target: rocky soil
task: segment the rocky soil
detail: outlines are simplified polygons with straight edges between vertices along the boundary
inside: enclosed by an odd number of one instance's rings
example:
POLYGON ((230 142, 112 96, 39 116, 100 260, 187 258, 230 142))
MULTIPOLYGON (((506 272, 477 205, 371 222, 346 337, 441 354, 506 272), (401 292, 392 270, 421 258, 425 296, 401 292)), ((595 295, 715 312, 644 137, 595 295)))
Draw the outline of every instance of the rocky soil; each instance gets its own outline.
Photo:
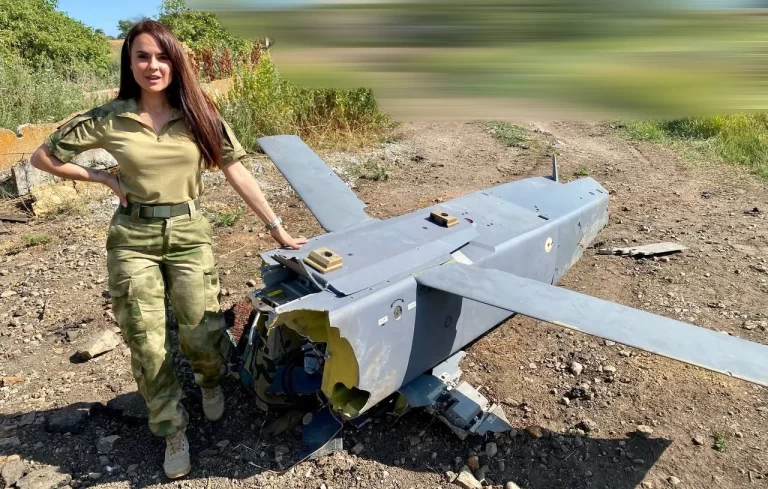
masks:
MULTIPOLYGON (((446 488, 484 484, 509 488, 768 488, 768 389, 526 318, 513 318, 471 346, 463 363, 465 376, 491 400, 502 403, 516 431, 499 437, 460 439, 424 412, 412 412, 398 420, 383 417, 358 429, 345 429, 345 451, 296 465, 302 438, 279 413, 262 413, 238 379, 226 378, 227 412, 215 425, 204 420, 188 362, 176 354, 176 366, 185 387, 194 470, 187 478, 169 483, 162 474, 163 442, 150 435, 131 374, 127 347, 117 338, 106 284, 105 233, 115 202, 92 202, 87 213, 5 224, 0 265, 0 485, 21 489, 102 486, 313 488, 446 488), (86 354, 97 335, 106 354, 86 354)), ((386 218, 509 180, 550 173, 550 152, 557 151, 564 180, 586 172, 611 191, 610 224, 598 238, 606 248, 678 240, 690 250, 669 257, 642 260, 597 254, 593 248, 564 276, 562 286, 768 345, 768 184, 731 167, 691 161, 658 146, 628 142, 615 129, 603 124, 551 122, 527 124, 532 140, 523 147, 507 147, 494 139, 484 123, 406 123, 389 142, 371 152, 322 155, 368 204, 370 214, 386 218), (360 178, 370 166, 378 169, 380 180, 360 178)), ((222 306, 228 309, 258 284, 258 253, 274 246, 253 215, 247 212, 232 226, 216 227, 216 252, 223 288, 222 306)), ((251 169, 292 233, 313 236, 323 231, 267 159, 252 157, 251 169)), ((219 174, 206 175, 205 208, 213 220, 244 206, 219 174)))

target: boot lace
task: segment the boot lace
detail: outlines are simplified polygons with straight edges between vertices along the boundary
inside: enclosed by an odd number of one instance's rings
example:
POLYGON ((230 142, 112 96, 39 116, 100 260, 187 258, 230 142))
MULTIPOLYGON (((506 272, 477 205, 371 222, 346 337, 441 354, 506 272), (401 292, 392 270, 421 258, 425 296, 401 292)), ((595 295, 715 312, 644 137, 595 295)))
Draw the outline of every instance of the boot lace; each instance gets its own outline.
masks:
POLYGON ((218 397, 219 393, 219 392, 218 388, 203 388, 202 391, 204 400, 206 401, 210 401, 214 400, 218 397))
POLYGON ((179 452, 183 450, 184 444, 184 432, 177 432, 167 438, 168 445, 171 455, 179 452))

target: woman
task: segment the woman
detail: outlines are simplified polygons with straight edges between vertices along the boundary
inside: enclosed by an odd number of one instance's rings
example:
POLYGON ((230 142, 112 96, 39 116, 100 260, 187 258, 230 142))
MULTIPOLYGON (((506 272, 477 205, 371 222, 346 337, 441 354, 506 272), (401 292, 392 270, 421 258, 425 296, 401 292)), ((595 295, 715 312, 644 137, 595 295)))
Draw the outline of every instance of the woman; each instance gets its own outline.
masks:
POLYGON ((104 183, 120 198, 120 204, 110 224, 107 240, 109 284, 115 316, 131 352, 132 373, 147 404, 151 432, 166 438, 164 470, 169 478, 181 477, 190 471, 189 448, 184 432, 189 417, 180 402, 182 392, 172 366, 169 336, 165 326, 165 296, 167 292, 178 320, 180 349, 190 360, 196 382, 201 388, 205 416, 213 422, 222 416, 225 402, 219 383, 227 343, 218 297, 220 288, 212 250, 212 235, 209 222, 199 211, 198 199, 202 192, 201 168, 220 168, 233 188, 267 226, 272 237, 280 244, 297 250, 307 239, 293 239, 283 228, 250 173, 237 161, 246 153, 199 86, 180 42, 160 23, 148 19, 133 26, 122 47, 120 90, 115 100, 71 120, 48 138, 31 159, 32 166, 67 179, 104 183), (120 167, 119 176, 69 163, 76 154, 92 148, 104 148, 115 157, 120 167))

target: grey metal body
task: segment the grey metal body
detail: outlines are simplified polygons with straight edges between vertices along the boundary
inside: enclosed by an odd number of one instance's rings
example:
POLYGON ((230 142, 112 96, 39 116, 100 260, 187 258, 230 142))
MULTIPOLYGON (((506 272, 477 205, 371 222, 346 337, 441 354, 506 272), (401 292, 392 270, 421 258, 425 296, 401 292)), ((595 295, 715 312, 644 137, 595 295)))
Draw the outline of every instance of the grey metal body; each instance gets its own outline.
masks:
MULTIPOLYGON (((421 376, 517 312, 587 332, 764 384, 768 347, 735 340, 676 321, 590 298, 553 286, 578 259, 608 221, 608 192, 590 177, 563 184, 555 177, 538 177, 507 183, 387 220, 370 219, 362 210, 356 197, 315 155, 298 140, 281 136, 258 141, 327 230, 339 230, 312 239, 301 251, 275 250, 263 253, 265 289, 254 293, 253 301, 268 300, 268 291, 282 290, 286 297, 274 303, 268 326, 280 327, 285 319, 300 317, 301 311, 323 314, 330 332, 346 341, 354 355, 354 364, 343 365, 357 373, 352 386, 334 381, 329 365, 341 357, 332 351, 325 360, 324 391, 336 409, 356 417, 421 376), (302 261, 312 249, 327 247, 343 257, 342 269, 324 274, 304 265, 302 261), (444 228, 429 219, 430 211, 442 211, 458 218, 458 225, 444 228), (365 399, 349 409, 347 397, 332 397, 337 390, 353 389, 365 399), (743 362, 733 356, 739 351, 746 353, 743 362), (727 345, 728 353, 716 354, 722 345, 727 345)), ((442 388, 423 378, 417 381, 438 390, 442 388)))

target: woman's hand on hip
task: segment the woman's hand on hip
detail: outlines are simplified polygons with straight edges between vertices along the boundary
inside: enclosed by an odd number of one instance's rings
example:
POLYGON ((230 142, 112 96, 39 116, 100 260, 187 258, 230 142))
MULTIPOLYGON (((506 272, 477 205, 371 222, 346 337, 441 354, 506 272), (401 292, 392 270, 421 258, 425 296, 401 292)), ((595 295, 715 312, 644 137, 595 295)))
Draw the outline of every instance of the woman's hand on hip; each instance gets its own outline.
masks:
POLYGON ((285 231, 282 226, 278 226, 270 230, 270 235, 281 245, 293 249, 298 249, 304 244, 308 241, 305 237, 292 238, 290 234, 285 231))
POLYGON ((123 194, 120 185, 117 175, 106 173, 101 182, 110 188, 116 196, 120 199, 120 203, 122 207, 127 207, 127 200, 123 194))

